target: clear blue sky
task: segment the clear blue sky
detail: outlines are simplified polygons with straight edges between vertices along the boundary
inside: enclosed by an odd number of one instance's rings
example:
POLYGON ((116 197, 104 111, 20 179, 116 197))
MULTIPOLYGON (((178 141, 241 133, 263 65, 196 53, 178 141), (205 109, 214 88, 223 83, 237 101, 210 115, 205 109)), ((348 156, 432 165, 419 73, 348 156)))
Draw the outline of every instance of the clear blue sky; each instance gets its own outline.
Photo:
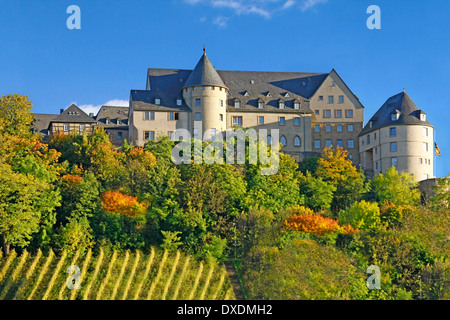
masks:
POLYGON ((436 140, 443 155, 437 158, 437 177, 450 173, 450 98, 450 0, 421 1, 417 0, 165 0, 158 1, 118 0, 0 0, 0 94, 18 93, 28 95, 33 102, 35 113, 55 113, 74 102, 85 107, 101 105, 111 100, 128 101, 130 89, 145 89, 147 68, 193 68, 202 54, 202 48, 205 43, 208 55, 218 70, 236 70, 328 72, 334 67, 365 107, 366 122, 388 97, 401 92, 404 88, 417 105, 426 112, 436 131, 436 140), (368 6, 375 4, 381 8, 381 30, 369 30, 366 25, 368 6), (81 8, 81 30, 69 30, 65 24, 70 15, 66 13, 67 7, 73 4, 81 8))

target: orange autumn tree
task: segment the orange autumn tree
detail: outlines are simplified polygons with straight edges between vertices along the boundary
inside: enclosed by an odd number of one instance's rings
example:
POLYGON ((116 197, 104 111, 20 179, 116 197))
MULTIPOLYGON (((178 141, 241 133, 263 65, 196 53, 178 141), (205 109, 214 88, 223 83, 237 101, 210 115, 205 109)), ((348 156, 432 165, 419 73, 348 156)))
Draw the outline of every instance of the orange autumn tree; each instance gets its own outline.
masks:
POLYGON ((339 225, 338 221, 321 215, 306 207, 302 206, 296 206, 289 209, 293 214, 289 218, 285 220, 284 227, 285 231, 297 232, 301 232, 313 234, 319 236, 323 236, 334 233, 340 233, 351 234, 357 231, 349 225, 345 225, 343 226, 339 225))
POLYGON ((121 213, 131 217, 141 214, 145 213, 148 206, 148 202, 144 202, 140 203, 136 197, 123 193, 119 191, 107 191, 102 194, 102 203, 103 207, 107 212, 116 213, 121 213))

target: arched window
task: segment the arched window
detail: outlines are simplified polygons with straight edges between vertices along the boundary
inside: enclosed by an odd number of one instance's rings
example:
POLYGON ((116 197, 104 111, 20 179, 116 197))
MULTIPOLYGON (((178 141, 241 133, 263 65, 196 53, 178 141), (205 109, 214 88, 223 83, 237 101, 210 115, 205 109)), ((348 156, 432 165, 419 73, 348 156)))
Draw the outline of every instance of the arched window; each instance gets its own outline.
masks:
POLYGON ((294 139, 294 146, 300 147, 299 146, 301 145, 301 141, 299 136, 296 136, 294 139))
POLYGON ((287 141, 285 136, 281 136, 280 138, 280 142, 282 146, 286 146, 287 145, 287 141))

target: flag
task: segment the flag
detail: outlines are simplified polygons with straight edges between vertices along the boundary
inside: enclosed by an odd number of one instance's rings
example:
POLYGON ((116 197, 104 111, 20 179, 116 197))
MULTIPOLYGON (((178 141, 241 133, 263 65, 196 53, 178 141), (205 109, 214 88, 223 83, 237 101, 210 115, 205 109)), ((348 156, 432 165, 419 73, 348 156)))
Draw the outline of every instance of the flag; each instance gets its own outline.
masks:
POLYGON ((435 156, 441 156, 441 153, 439 148, 436 142, 435 143, 435 156))

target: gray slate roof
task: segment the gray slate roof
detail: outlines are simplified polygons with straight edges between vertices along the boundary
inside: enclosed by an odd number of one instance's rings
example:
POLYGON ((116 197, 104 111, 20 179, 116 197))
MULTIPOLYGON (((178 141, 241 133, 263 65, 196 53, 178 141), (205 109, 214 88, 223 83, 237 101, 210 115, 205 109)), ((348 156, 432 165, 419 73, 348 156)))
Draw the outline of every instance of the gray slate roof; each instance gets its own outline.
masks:
POLYGON ((359 135, 363 135, 386 126, 403 125, 423 125, 432 126, 428 120, 422 121, 420 119, 420 114, 424 112, 418 108, 412 100, 405 92, 402 92, 387 99, 387 100, 382 106, 372 117, 367 123, 359 135), (399 113, 399 118, 395 121, 391 120, 391 113, 399 113), (369 125, 372 120, 372 127, 369 125))
POLYGON ((226 87, 222 79, 217 72, 205 52, 194 69, 189 76, 184 85, 185 87, 194 86, 215 86, 226 87))
POLYGON ((258 101, 264 101, 265 105, 264 112, 301 112, 311 113, 309 106, 309 100, 330 73, 279 72, 243 71, 216 71, 206 55, 204 54, 194 70, 178 69, 165 69, 149 68, 147 76, 147 90, 131 90, 130 99, 134 111, 191 111, 184 101, 181 106, 176 106, 176 100, 182 98, 182 89, 187 86, 194 85, 212 85, 226 87, 230 90, 227 101, 229 111, 263 111, 258 106, 258 101), (285 101, 286 108, 281 110, 277 106, 281 98, 285 101), (241 102, 241 109, 234 108, 234 100, 238 98, 241 102), (301 110, 295 110, 293 106, 296 99, 301 103, 301 110), (155 105, 155 98, 161 99, 161 105, 155 105), (289 97, 285 97, 285 93, 289 93, 289 97), (271 97, 266 96, 270 93, 271 97), (248 92, 248 96, 244 93, 248 92))
POLYGON ((128 125, 128 119, 129 107, 109 106, 102 106, 98 112, 96 118, 97 122, 101 125, 108 128, 113 127, 128 125), (110 124, 106 124, 106 119, 110 119, 110 124))
POLYGON ((96 121, 77 106, 73 104, 70 106, 59 115, 58 115, 53 119, 49 122, 62 123, 95 123, 96 121))
POLYGON ((48 135, 48 127, 51 121, 57 117, 59 116, 56 114, 45 114, 33 113, 35 119, 32 125, 32 128, 38 133, 45 136, 48 135))

